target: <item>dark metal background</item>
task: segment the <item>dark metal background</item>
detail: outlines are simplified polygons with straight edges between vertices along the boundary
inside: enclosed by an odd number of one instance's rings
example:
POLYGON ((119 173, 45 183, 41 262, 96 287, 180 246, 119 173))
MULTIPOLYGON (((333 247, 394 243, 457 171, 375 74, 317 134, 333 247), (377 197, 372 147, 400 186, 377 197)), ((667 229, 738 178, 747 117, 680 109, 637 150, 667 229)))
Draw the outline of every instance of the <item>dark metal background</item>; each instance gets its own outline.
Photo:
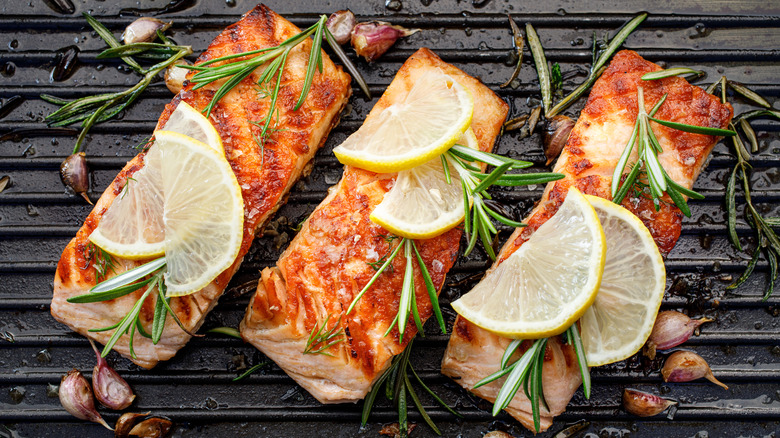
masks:
MULTIPOLYGON (((708 360, 717 376, 732 388, 727 391, 705 381, 683 384, 662 384, 656 364, 639 358, 593 370, 594 392, 589 402, 579 392, 546 436, 552 436, 566 424, 584 418, 593 424, 582 434, 589 437, 693 437, 776 436, 780 417, 780 290, 765 303, 759 299, 766 285, 766 264, 736 293, 724 289, 747 262, 726 240, 723 208, 724 184, 733 161, 728 147, 721 143, 695 186, 707 199, 693 204, 693 217, 685 221, 683 236, 667 260, 669 287, 664 307, 717 318, 686 344, 708 360), (620 395, 626 385, 660 393, 682 402, 675 419, 630 417, 620 409, 620 395)), ((780 4, 770 0, 724 2, 681 0, 673 3, 626 0, 616 7, 602 0, 525 2, 499 1, 402 0, 400 11, 385 7, 383 0, 305 1, 268 1, 271 7, 300 26, 311 24, 318 14, 349 7, 363 19, 382 18, 423 31, 401 42, 376 64, 357 63, 378 97, 403 61, 423 44, 495 89, 511 74, 510 40, 505 12, 512 12, 519 23, 534 22, 551 62, 559 62, 564 73, 588 67, 592 35, 615 29, 641 9, 652 15, 624 44, 652 61, 703 69, 709 76, 698 83, 709 83, 722 75, 750 85, 780 107, 780 4)), ((71 417, 45 389, 71 367, 90 372, 95 360, 87 341, 53 320, 49 313, 52 279, 59 254, 91 209, 80 199, 66 194, 58 175, 58 165, 72 148, 73 137, 30 135, 0 142, 0 176, 9 175, 12 183, 0 196, 0 333, 12 333, 14 343, 0 339, 0 437, 107 437, 109 432, 71 417)), ((370 426, 359 430, 360 405, 321 406, 273 364, 240 383, 231 382, 241 368, 265 361, 261 353, 237 340, 209 336, 191 341, 175 358, 148 372, 113 354, 109 358, 139 394, 133 410, 168 415, 179 425, 175 436, 197 437, 282 436, 376 436, 383 423, 395 422, 395 412, 386 401, 378 402, 370 426)), ((2 0, 0 12, 0 100, 21 94, 26 102, 0 121, 0 135, 16 128, 44 128, 43 117, 54 108, 37 97, 41 92, 71 98, 121 89, 136 82, 138 77, 112 63, 94 59, 105 44, 87 27, 79 12, 90 11, 118 35, 133 18, 119 15, 121 8, 161 8, 167 1, 76 1, 76 14, 59 15, 40 0, 2 0), (48 80, 56 49, 73 44, 79 45, 81 65, 68 80, 53 83, 48 80)), ((150 134, 162 109, 172 96, 162 84, 155 84, 122 118, 94 127, 86 147, 92 172, 92 196, 95 200, 135 151, 132 146, 150 134)), ((417 342, 414 361, 423 378, 466 417, 459 421, 423 398, 446 437, 480 437, 489 430, 501 429, 520 437, 532 435, 507 416, 491 418, 485 402, 475 399, 438 373, 446 338, 428 325, 430 336, 417 342)), ((358 127, 372 106, 356 89, 352 103, 316 160, 315 172, 293 190, 289 204, 279 211, 293 226, 311 212, 342 172, 330 149, 358 127)), ((239 293, 253 290, 260 268, 273 264, 294 231, 282 221, 275 229, 281 236, 258 239, 220 304, 208 317, 204 328, 238 325, 249 298, 239 293)), ((219 31, 255 5, 251 0, 198 0, 194 6, 165 16, 175 21, 172 30, 176 42, 192 45, 199 54, 219 31)), ((761 149, 754 159, 753 185, 757 202, 780 217, 779 123, 756 121, 761 149)), ((497 91, 512 104, 512 116, 524 113, 538 102, 536 75, 528 53, 519 88, 497 91)), ((522 140, 513 132, 500 139, 499 152, 543 163, 540 133, 522 140)), ((541 187, 496 192, 497 197, 524 215, 541 193, 541 187)), ((456 264, 450 284, 483 270, 487 263, 478 255, 456 264)), ((451 285, 443 291, 445 304, 463 290, 451 285)), ((413 436, 433 436, 423 423, 413 436)), ((576 115, 585 99, 568 113, 576 115)), ((105 412, 110 423, 118 415, 105 412)), ((566 83, 567 90, 582 78, 566 83)), ((743 222, 739 232, 749 234, 743 222)), ((747 107, 736 103, 737 113, 747 107)))

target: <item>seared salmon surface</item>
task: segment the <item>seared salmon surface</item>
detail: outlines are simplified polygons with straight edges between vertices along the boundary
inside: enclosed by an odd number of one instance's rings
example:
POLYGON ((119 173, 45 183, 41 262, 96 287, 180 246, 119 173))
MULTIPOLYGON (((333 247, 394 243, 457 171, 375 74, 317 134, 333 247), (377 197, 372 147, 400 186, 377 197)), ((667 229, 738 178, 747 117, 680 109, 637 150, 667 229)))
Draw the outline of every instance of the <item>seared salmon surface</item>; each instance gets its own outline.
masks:
MULTIPOLYGON (((389 242, 387 231, 369 220, 369 215, 392 187, 397 174, 379 174, 347 166, 340 181, 304 223, 300 231, 274 267, 263 270, 261 280, 241 325, 242 336, 273 360, 304 388, 322 403, 354 402, 363 398, 381 373, 389 367, 393 356, 400 353, 416 333, 415 324, 410 322, 401 341, 396 328, 383 337, 397 313, 406 260, 400 255, 365 294, 350 315, 344 314, 352 301, 375 273, 370 263, 380 260, 399 241, 389 242), (322 326, 328 320, 328 330, 337 324, 346 338, 327 350, 328 355, 303 353, 313 328, 322 326)), ((428 49, 422 48, 407 60, 368 116, 369 120, 394 103, 402 100, 419 77, 434 69, 449 75, 469 90, 475 99, 472 126, 482 151, 491 151, 508 111, 508 105, 478 80, 442 60, 428 49)), ((460 229, 453 229, 435 238, 415 241, 437 291, 441 289, 446 274, 457 258, 461 233, 460 229)), ((416 304, 423 322, 433 313, 422 275, 415 264, 416 304)))
MULTIPOLYGON (((312 42, 308 39, 290 52, 277 104, 276 129, 270 131, 262 148, 252 136, 260 136, 263 121, 269 110, 270 99, 259 96, 257 83, 263 67, 259 68, 222 98, 210 114, 210 120, 221 137, 227 158, 241 188, 245 208, 242 245, 235 262, 204 289, 191 295, 172 299, 170 305, 187 329, 193 333, 200 327, 206 315, 214 306, 249 249, 254 237, 259 234, 274 212, 283 204, 290 189, 308 169, 308 164, 335 124, 351 93, 350 76, 332 62, 323 51, 323 73, 315 73, 310 92, 299 110, 293 110, 302 89, 312 42)), ((88 238, 129 178, 144 165, 144 153, 140 153, 127 164, 102 195, 76 236, 65 248, 56 270, 51 311, 54 318, 81 334, 104 344, 114 331, 92 332, 87 330, 110 326, 120 321, 142 294, 142 290, 114 300, 89 304, 70 304, 65 299, 85 293, 96 284, 96 272, 90 254, 88 238)), ((263 5, 259 5, 217 36, 195 64, 226 55, 275 46, 301 30, 263 5)), ((134 339, 135 363, 149 369, 161 361, 169 359, 191 339, 169 316, 160 342, 155 345, 148 339, 137 334, 134 339)), ((183 101, 198 109, 206 108, 221 82, 193 90, 194 84, 185 82, 185 86, 162 113, 157 126, 162 127, 179 102, 183 101)), ((143 305, 140 318, 148 333, 154 316, 155 293, 143 305)), ((129 336, 124 335, 113 348, 129 359, 129 336)), ((118 260, 118 274, 147 261, 118 260)))
MULTIPOLYGON (((548 219, 554 214, 562 203, 570 186, 575 186, 583 193, 611 199, 610 189, 613 171, 628 141, 637 117, 637 87, 642 86, 648 111, 665 93, 669 95, 655 117, 680 123, 717 128, 726 128, 733 115, 732 107, 681 78, 670 78, 653 81, 641 81, 643 74, 662 69, 631 51, 621 51, 615 55, 609 66, 594 85, 588 100, 553 170, 563 174, 565 178, 548 184, 542 198, 525 222, 528 226, 515 231, 504 246, 494 267, 511 255, 548 219)), ((505 378, 473 390, 474 384, 498 370, 501 358, 510 339, 501 337, 478 327, 458 316, 442 364, 442 372, 476 395, 493 402, 505 378)), ((658 159, 671 178, 684 187, 691 188, 719 137, 682 132, 650 122, 663 150, 658 159)), ((548 429, 554 417, 563 412, 581 382, 574 349, 556 336, 548 342, 543 371, 544 397, 550 409, 541 408, 541 431, 548 429)), ((667 255, 679 238, 683 215, 667 196, 657 212, 648 196, 627 196, 622 205, 639 217, 648 228, 662 253, 667 255)), ((519 390, 506 411, 529 429, 534 430, 530 402, 519 390)), ((531 344, 526 341, 516 354, 517 359, 531 344)), ((636 149, 629 163, 636 162, 636 149)))

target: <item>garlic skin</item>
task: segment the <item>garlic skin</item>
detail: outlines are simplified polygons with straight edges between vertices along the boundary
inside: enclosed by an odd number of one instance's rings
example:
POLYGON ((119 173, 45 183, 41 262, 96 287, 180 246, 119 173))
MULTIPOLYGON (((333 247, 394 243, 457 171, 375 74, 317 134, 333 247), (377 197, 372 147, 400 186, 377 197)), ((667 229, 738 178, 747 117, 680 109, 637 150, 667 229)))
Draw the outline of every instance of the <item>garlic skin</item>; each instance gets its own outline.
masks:
POLYGON ((92 380, 95 397, 101 404, 110 409, 117 410, 123 410, 130 406, 135 398, 133 391, 124 379, 112 368, 108 365, 106 360, 100 354, 91 338, 90 342, 97 358, 97 363, 93 371, 92 380))
POLYGON ((172 24, 172 22, 167 23, 155 18, 149 17, 142 17, 137 19, 127 26, 122 36, 124 44, 130 44, 142 42, 153 42, 157 37, 157 31, 163 32, 169 28, 172 24))
POLYGON ((331 33, 338 44, 343 45, 350 41, 351 37, 352 31, 356 24, 356 19, 353 13, 349 10, 340 10, 330 15, 326 22, 326 26, 331 33))
POLYGON ((172 429, 173 423, 169 420, 157 417, 152 417, 137 424, 129 431, 129 437, 148 438, 163 438, 168 436, 172 429))
POLYGON ((697 328, 705 323, 714 321, 707 317, 693 320, 683 313, 675 311, 663 311, 658 314, 651 334, 646 345, 645 353, 651 360, 655 358, 656 350, 667 350, 680 345, 688 340, 697 328))
POLYGON ((687 382, 698 379, 703 377, 727 390, 728 386, 717 380, 714 376, 707 362, 700 356, 694 352, 686 351, 677 351, 668 357, 661 371, 664 382, 687 382))
POLYGON ((369 62, 374 61, 383 55, 399 38, 409 36, 421 30, 419 29, 406 29, 400 26, 396 26, 386 22, 379 21, 358 23, 352 31, 351 39, 351 43, 357 54, 364 57, 369 62))
POLYGON ((544 153, 547 160, 545 165, 550 165, 560 154, 565 145, 574 126, 575 122, 569 117, 562 115, 558 115, 551 118, 547 121, 544 137, 544 153))
POLYGON ((181 65, 192 65, 192 63, 186 60, 181 59, 168 67, 165 71, 164 78, 166 86, 172 93, 177 94, 180 92, 183 87, 186 76, 190 70, 178 66, 181 65))
POLYGON ((95 408, 92 391, 88 382, 78 370, 73 369, 62 378, 59 389, 59 398, 62 405, 66 411, 77 418, 98 423, 110 430, 113 430, 102 418, 95 408))
POLYGON ((626 388, 623 393, 623 405, 626 411, 640 417, 647 417, 657 415, 663 412, 669 407, 677 404, 677 402, 660 397, 656 395, 629 388, 626 388))
POLYGON ((86 193, 89 189, 88 169, 84 152, 79 152, 69 156, 61 163, 60 170, 60 174, 62 181, 65 186, 70 188, 77 194, 81 196, 91 205, 92 203, 86 193))

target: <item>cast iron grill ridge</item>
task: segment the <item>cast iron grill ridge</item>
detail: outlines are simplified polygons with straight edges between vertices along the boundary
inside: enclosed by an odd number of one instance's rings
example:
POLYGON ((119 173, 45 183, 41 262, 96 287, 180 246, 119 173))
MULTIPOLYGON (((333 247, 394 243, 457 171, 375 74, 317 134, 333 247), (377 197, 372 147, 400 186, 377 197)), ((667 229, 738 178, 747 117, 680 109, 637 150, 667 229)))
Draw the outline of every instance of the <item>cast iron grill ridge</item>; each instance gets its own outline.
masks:
MULTIPOLYGON (((0 339, 0 438, 14 430, 21 436, 110 436, 102 428, 76 420, 62 409, 57 398, 46 397, 47 384, 58 384, 61 375, 75 366, 89 377, 95 357, 86 339, 53 320, 49 312, 53 276, 60 253, 92 209, 79 198, 66 194, 57 174, 61 160, 70 153, 74 137, 46 134, 43 118, 54 107, 38 98, 42 93, 69 98, 120 90, 138 80, 134 74, 116 69, 119 63, 95 59, 105 45, 87 27, 79 12, 90 11, 117 35, 134 17, 117 15, 122 7, 140 7, 128 0, 119 5, 83 0, 73 15, 57 15, 41 1, 11 2, 0 9, 0 100, 21 94, 25 102, 0 121, 0 137, 16 129, 38 129, 20 138, 0 141, 0 177, 9 175, 12 183, 0 195, 0 333, 12 333, 14 343, 0 339), (80 67, 64 82, 49 82, 55 49, 73 44, 80 46, 80 67), (25 393, 19 403, 10 394, 21 389, 25 393)), ((780 291, 762 303, 768 267, 763 261, 750 281, 736 292, 725 292, 730 280, 740 274, 748 259, 728 244, 723 207, 725 181, 734 162, 726 142, 721 142, 695 186, 707 199, 692 203, 692 218, 685 219, 681 239, 667 259, 668 292, 662 307, 718 318, 684 346, 706 357, 718 377, 732 388, 727 392, 705 381, 664 385, 657 370, 661 363, 635 359, 593 370, 594 389, 590 402, 579 391, 547 436, 552 436, 570 422, 587 419, 594 434, 631 432, 631 436, 691 436, 706 430, 711 436, 768 435, 780 428, 780 291), (641 420, 620 410, 621 390, 628 386, 660 393, 683 401, 672 422, 662 416, 641 420)), ((131 410, 170 416, 179 426, 178 436, 376 436, 382 424, 398 421, 393 406, 380 398, 366 430, 359 428, 361 405, 320 405, 272 363, 241 382, 232 382, 242 368, 266 361, 263 355, 239 340, 209 335, 194 339, 172 360, 146 372, 112 352, 109 359, 135 389, 139 397, 131 410)), ((511 72, 511 41, 504 11, 508 3, 490 2, 482 9, 465 2, 406 1, 400 13, 385 9, 384 4, 346 0, 321 11, 309 1, 269 1, 269 6, 299 26, 311 24, 319 14, 348 7, 362 20, 378 19, 421 29, 371 66, 353 56, 376 98, 366 102, 357 88, 342 121, 315 158, 314 173, 293 189, 288 202, 276 216, 288 218, 287 224, 277 222, 276 232, 294 236, 293 227, 313 210, 343 170, 330 151, 356 130, 404 60, 422 44, 484 82, 512 105, 510 117, 528 112, 539 100, 536 72, 527 53, 518 88, 498 89, 511 72)), ((780 11, 776 6, 732 5, 745 11, 720 9, 690 0, 680 15, 655 10, 624 45, 652 61, 706 70, 705 85, 724 74, 755 89, 776 105, 780 92, 780 11)), ((426 337, 417 339, 413 361, 423 380, 466 417, 459 421, 423 395, 423 403, 446 436, 480 437, 488 430, 501 429, 518 436, 530 434, 507 416, 490 417, 487 403, 469 395, 438 372, 447 339, 428 323, 426 337)), ((94 126, 86 145, 94 201, 136 151, 133 147, 150 134, 163 107, 172 97, 161 82, 151 85, 122 118, 94 126)), ((554 10, 512 11, 518 23, 531 22, 537 27, 550 62, 559 62, 564 73, 590 65, 593 32, 600 38, 632 17, 635 0, 616 13, 577 12, 560 15, 554 10)), ((280 237, 267 236, 257 239, 227 291, 202 328, 239 325, 260 269, 274 264, 287 243, 280 237)), ((191 44, 198 55, 214 36, 255 4, 246 0, 231 8, 223 2, 200 2, 191 8, 161 17, 174 22, 171 32, 178 43, 191 44)), ((762 146, 754 158, 753 199, 774 216, 780 216, 780 124, 759 119, 753 124, 762 146)), ((457 262, 441 295, 449 327, 455 316, 447 304, 471 284, 453 286, 488 266, 482 253, 457 262)), ((534 169, 543 169, 540 129, 531 137, 521 140, 516 133, 506 133, 498 144, 498 152, 537 163, 534 169)), ((522 218, 541 196, 542 186, 492 192, 522 218)), ((423 423, 412 436, 434 436, 423 423)), ((736 114, 748 109, 744 101, 734 98, 736 114)), ((580 75, 563 85, 569 91, 585 77, 580 75)), ((566 113, 576 116, 584 103, 584 97, 566 113)), ((742 222, 738 234, 748 237, 752 231, 742 222)), ((142 1, 141 8, 162 6, 153 1, 142 1)), ((410 409, 411 422, 422 423, 418 414, 410 409)), ((102 411, 110 423, 119 415, 102 411)))

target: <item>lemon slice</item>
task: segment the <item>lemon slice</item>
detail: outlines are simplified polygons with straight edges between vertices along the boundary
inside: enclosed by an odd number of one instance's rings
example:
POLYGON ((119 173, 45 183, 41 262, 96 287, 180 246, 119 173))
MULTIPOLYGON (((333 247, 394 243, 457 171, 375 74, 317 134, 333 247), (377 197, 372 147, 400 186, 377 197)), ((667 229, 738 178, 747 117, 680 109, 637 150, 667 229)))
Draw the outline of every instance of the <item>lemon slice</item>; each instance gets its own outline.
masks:
MULTIPOLYGON (((124 189, 111 205, 102 217, 98 226, 89 237, 93 243, 115 256, 127 259, 142 259, 161 256, 164 252, 163 199, 159 149, 152 144, 144 157, 144 167, 133 174, 128 180, 124 189)), ((182 100, 173 112, 164 126, 165 130, 177 132, 205 143, 223 154, 223 146, 219 134, 206 117, 182 100)))
POLYGON ((651 333, 665 290, 665 269, 662 257, 650 233, 639 218, 626 209, 607 200, 592 196, 585 196, 597 212, 605 233, 607 245, 606 262, 600 288, 593 305, 586 311, 580 321, 582 339, 589 366, 598 366, 623 360, 633 355, 642 348, 651 333))
POLYGON ((98 225, 89 237, 90 241, 104 250, 115 256, 131 260, 155 257, 164 254, 164 229, 162 216, 164 199, 162 191, 160 168, 161 160, 158 148, 151 146, 144 158, 144 167, 136 172, 128 179, 124 188, 103 215, 98 225))
MULTIPOLYGON (((461 183, 457 173, 451 170, 451 183, 447 183, 441 159, 437 157, 426 163, 408 170, 400 171, 393 187, 371 214, 370 219, 387 230, 402 237, 417 239, 428 239, 441 234, 458 225, 464 218, 464 204, 461 183)), ((478 140, 470 127, 455 143, 478 150, 478 140)))
POLYGON ((606 246, 604 234, 594 209, 577 189, 571 188, 556 214, 538 228, 522 246, 494 269, 468 293, 452 303, 452 307, 462 316, 471 322, 485 329, 505 337, 518 338, 540 338, 560 334, 573 324, 593 303, 601 281, 605 260, 606 246))
POLYGON ((212 124, 202 113, 183 101, 180 101, 176 108, 165 123, 159 130, 171 131, 191 137, 210 146, 216 150, 221 152, 224 150, 221 137, 212 124))
POLYGON ((459 137, 469 126, 472 118, 473 102, 470 92, 451 77, 439 71, 435 71, 426 74, 417 80, 406 96, 368 120, 354 133, 334 149, 334 153, 341 163, 377 172, 396 172, 412 168, 434 159, 453 145, 459 137))
POLYGON ((155 136, 156 147, 160 147, 162 185, 165 196, 163 212, 165 257, 167 266, 165 277, 168 296, 180 296, 195 292, 206 286, 235 261, 242 243, 243 227, 243 201, 240 187, 230 165, 222 154, 205 144, 186 136, 168 131, 156 131, 155 136))

